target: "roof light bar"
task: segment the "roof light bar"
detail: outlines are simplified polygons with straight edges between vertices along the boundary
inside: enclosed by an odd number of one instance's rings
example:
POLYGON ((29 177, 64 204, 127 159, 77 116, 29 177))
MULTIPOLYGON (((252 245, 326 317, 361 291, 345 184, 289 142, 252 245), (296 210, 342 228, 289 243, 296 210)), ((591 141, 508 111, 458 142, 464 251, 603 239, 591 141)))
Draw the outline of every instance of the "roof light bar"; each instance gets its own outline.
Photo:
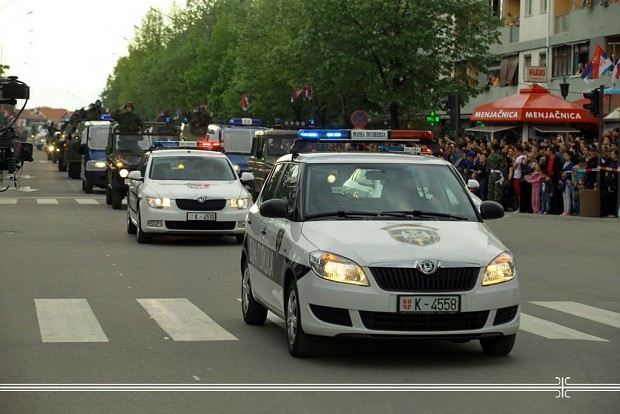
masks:
POLYGON ((349 139, 349 130, 327 130, 303 129, 298 131, 298 137, 304 139, 310 140, 325 139, 349 139))
POLYGON ((229 125, 242 126, 262 126, 262 122, 260 119, 244 118, 233 118, 229 120, 229 125))

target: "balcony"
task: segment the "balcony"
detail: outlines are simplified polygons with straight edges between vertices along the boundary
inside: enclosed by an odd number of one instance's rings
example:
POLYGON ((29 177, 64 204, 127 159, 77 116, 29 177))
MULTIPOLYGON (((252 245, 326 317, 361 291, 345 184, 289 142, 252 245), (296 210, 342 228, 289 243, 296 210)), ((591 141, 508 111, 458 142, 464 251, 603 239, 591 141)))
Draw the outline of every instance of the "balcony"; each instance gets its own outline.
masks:
POLYGON ((500 36, 500 44, 505 44, 519 42, 519 26, 509 25, 499 28, 500 36))

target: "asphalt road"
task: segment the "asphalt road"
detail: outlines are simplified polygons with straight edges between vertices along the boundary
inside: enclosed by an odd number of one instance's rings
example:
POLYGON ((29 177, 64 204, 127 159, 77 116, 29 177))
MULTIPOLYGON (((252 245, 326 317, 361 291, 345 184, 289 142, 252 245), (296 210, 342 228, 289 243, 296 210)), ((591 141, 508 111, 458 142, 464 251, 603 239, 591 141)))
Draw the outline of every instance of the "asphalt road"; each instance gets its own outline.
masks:
POLYGON ((512 215, 486 223, 515 254, 521 283, 522 321, 515 348, 507 358, 483 355, 477 342, 466 343, 393 341, 325 341, 317 358, 296 360, 288 355, 285 332, 275 317, 260 327, 244 325, 240 309, 240 248, 231 237, 195 239, 173 238, 157 239, 153 245, 140 245, 126 231, 126 211, 106 206, 103 191, 84 195, 79 180, 71 180, 38 151, 34 162, 25 165, 19 188, 0 192, 0 413, 224 413, 240 411, 314 413, 436 412, 569 413, 615 413, 620 405, 620 300, 619 219, 512 215))

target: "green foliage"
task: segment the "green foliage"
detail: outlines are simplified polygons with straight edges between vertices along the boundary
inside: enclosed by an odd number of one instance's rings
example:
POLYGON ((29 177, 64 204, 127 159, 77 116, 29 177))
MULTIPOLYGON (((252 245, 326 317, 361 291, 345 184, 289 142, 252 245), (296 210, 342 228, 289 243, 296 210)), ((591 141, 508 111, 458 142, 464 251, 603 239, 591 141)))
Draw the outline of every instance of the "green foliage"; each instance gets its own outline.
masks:
POLYGON ((401 118, 423 117, 449 94, 457 90, 464 102, 481 91, 476 78, 479 73, 486 73, 490 58, 489 47, 498 42, 500 20, 491 16, 488 2, 484 0, 367 0, 345 1, 321 0, 189 0, 184 10, 175 9, 170 16, 153 9, 147 13, 128 50, 128 56, 120 58, 102 96, 105 106, 115 109, 132 100, 136 105, 136 112, 146 119, 152 119, 159 111, 188 112, 205 100, 215 119, 245 116, 262 118, 268 123, 276 117, 304 121, 314 116, 318 126, 347 126, 350 115, 355 109, 364 109, 374 117, 389 119, 389 127, 398 128, 401 118), (299 98, 291 103, 291 91, 308 85, 312 86, 314 100, 299 98), (241 110, 240 100, 243 93, 250 97, 250 110, 246 113, 241 110))

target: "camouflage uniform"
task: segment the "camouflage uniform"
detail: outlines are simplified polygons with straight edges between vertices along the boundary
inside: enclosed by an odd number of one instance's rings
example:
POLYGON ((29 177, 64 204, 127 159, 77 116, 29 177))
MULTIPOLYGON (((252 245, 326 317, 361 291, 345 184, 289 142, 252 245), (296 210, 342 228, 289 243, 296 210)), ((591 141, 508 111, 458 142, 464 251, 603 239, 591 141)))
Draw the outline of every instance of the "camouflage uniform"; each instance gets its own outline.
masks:
POLYGON ((499 150, 494 150, 488 158, 486 167, 488 180, 488 186, 487 199, 501 203, 502 196, 503 182, 507 177, 508 171, 505 159, 499 150))
POLYGON ((140 132, 143 128, 143 124, 141 118, 133 112, 133 104, 128 103, 124 106, 125 112, 121 113, 117 110, 113 116, 113 119, 119 123, 119 132, 127 134, 134 134, 140 132), (131 106, 132 110, 128 111, 126 107, 131 106))

